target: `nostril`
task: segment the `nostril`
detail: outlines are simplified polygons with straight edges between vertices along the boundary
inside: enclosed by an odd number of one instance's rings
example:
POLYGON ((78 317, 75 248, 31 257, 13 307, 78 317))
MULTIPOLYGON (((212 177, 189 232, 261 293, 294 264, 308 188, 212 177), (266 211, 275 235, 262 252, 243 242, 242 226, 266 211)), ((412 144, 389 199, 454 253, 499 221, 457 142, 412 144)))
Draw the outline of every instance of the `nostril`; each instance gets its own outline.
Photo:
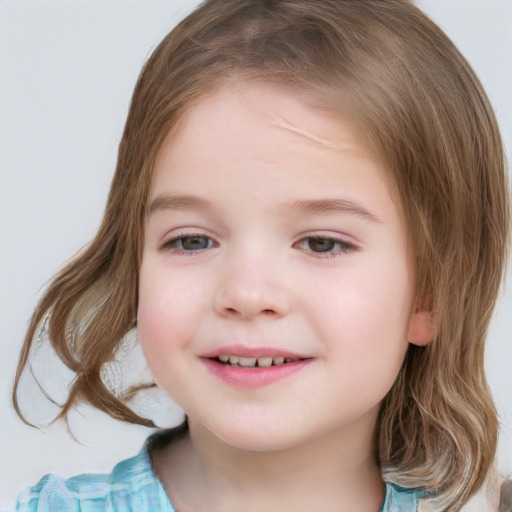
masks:
MULTIPOLYGON (((224 310, 226 314, 232 315, 236 315, 245 316, 247 315, 245 315, 243 310, 239 310, 236 308, 231 307, 227 307, 224 310)), ((276 310, 271 308, 261 309, 260 313, 268 316, 276 314, 276 310)), ((250 313, 248 316, 252 316, 254 314, 250 313)))
POLYGON ((287 295, 283 290, 275 288, 270 288, 267 284, 263 283, 259 286, 262 290, 255 286, 250 286, 242 287, 227 281, 220 286, 214 297, 214 309, 219 315, 231 318, 248 319, 261 315, 269 318, 275 318, 287 314, 289 310, 289 303, 287 295))

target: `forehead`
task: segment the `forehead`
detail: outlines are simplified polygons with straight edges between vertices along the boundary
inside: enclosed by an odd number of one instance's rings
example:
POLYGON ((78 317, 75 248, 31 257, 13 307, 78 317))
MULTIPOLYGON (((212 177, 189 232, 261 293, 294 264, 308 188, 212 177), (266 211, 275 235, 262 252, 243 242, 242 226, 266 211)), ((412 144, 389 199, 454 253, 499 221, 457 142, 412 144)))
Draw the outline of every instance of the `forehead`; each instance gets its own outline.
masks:
MULTIPOLYGON (((372 155, 357 136, 352 124, 333 111, 318 107, 311 95, 281 88, 261 82, 240 82, 223 86, 204 96, 190 108, 167 138, 157 158, 150 202, 150 212, 171 204, 178 209, 198 203, 190 200, 191 193, 206 196, 220 204, 229 197, 230 203, 245 211, 256 205, 299 204, 303 201, 327 200, 329 207, 342 204, 360 205, 362 197, 370 198, 376 207, 385 203, 383 210, 391 211, 386 173, 381 162, 372 155), (163 196, 181 197, 178 201, 161 200, 163 196)), ((358 208, 360 213, 365 210, 371 213, 372 208, 358 208)))
POLYGON ((275 139, 276 133, 282 136, 285 131, 293 138, 312 150, 324 149, 328 152, 347 153, 354 153, 376 161, 380 160, 361 136, 356 119, 348 113, 350 109, 333 108, 334 101, 326 101, 313 91, 305 91, 280 85, 276 85, 257 79, 250 80, 242 79, 224 82, 201 96, 189 106, 168 135, 158 153, 155 166, 157 175, 172 154, 174 158, 180 150, 193 150, 192 146, 202 145, 201 153, 205 154, 211 141, 226 147, 236 145, 243 150, 260 152, 269 151, 271 144, 264 144, 275 139), (241 131, 238 118, 246 118, 247 124, 241 131), (253 138, 258 131, 258 145, 253 138), (268 141, 260 135, 266 134, 268 141))

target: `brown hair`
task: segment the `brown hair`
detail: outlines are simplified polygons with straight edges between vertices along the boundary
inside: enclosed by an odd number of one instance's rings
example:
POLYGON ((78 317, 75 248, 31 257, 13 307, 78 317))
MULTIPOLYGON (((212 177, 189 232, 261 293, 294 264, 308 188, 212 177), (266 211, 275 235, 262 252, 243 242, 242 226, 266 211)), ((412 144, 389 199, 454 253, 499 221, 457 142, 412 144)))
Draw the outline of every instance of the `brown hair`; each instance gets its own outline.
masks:
POLYGON ((398 378, 383 403, 377 427, 379 460, 385 480, 407 487, 422 487, 439 510, 458 510, 482 484, 495 454, 498 427, 496 413, 484 374, 484 342, 503 273, 509 236, 509 205, 503 149, 494 114, 476 76, 446 35, 409 1, 400 0, 207 0, 164 39, 145 65, 136 86, 119 151, 118 162, 102 224, 93 242, 55 277, 33 315, 20 358, 14 389, 14 405, 21 416, 15 393, 28 360, 32 341, 48 317, 48 336, 57 355, 77 375, 59 416, 65 417, 72 406, 84 401, 123 421, 151 425, 150 421, 139 416, 101 380, 103 364, 114 360, 119 343, 133 326, 136 311, 137 281, 153 165, 164 138, 195 100, 226 80, 258 78, 313 94, 322 106, 350 115, 366 142, 387 165, 407 227, 414 260, 418 303, 432 311, 437 336, 427 347, 410 346, 398 378))

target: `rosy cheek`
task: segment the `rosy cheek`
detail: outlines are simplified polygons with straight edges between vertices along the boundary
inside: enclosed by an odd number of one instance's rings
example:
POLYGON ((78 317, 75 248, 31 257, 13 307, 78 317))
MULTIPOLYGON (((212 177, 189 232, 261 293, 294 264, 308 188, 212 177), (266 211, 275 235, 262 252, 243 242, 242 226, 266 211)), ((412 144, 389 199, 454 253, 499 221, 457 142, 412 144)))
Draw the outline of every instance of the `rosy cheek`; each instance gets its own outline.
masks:
POLYGON ((175 321, 168 308, 162 307, 159 303, 152 308, 150 304, 146 304, 141 310, 138 322, 138 332, 139 338, 143 351, 149 356, 155 353, 165 354, 173 351, 185 341, 186 335, 183 331, 183 325, 175 321))
POLYGON ((190 341, 194 326, 198 323, 197 315, 199 310, 196 299, 202 295, 187 279, 179 275, 169 275, 165 268, 160 268, 158 272, 153 270, 145 272, 142 268, 139 290, 138 329, 142 349, 148 352, 171 352, 179 347, 183 347, 190 341))

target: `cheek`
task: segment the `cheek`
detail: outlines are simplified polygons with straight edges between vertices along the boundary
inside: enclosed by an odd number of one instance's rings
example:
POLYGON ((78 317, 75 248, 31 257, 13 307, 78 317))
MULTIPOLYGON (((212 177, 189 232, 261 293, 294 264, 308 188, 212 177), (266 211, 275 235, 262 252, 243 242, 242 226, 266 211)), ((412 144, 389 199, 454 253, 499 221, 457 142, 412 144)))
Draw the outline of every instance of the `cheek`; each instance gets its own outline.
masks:
POLYGON ((183 357, 190 348, 190 341, 194 335, 194 330, 198 323, 197 285, 176 272, 172 273, 169 269, 162 265, 152 264, 148 258, 143 264, 140 271, 137 322, 137 328, 139 341, 148 366, 156 382, 177 404, 181 403, 179 390, 184 388, 183 383, 188 370, 183 357), (196 300, 191 300, 194 295, 196 300))
POLYGON ((137 313, 138 333, 142 348, 149 358, 155 353, 170 352, 185 345, 191 338, 195 327, 198 323, 198 318, 204 307, 203 303, 199 301, 198 297, 205 298, 205 291, 198 277, 188 276, 186 272, 172 272, 167 268, 161 266, 153 265, 149 263, 141 267, 139 283, 138 314, 137 313))
POLYGON ((381 260, 358 269, 353 268, 339 276, 339 279, 324 280, 323 286, 315 286, 315 296, 321 296, 323 300, 310 303, 310 307, 315 310, 314 315, 318 318, 317 325, 320 337, 326 341, 326 349, 333 359, 349 373, 363 375, 372 383, 380 375, 385 385, 391 385, 401 365, 408 346, 406 335, 412 303, 412 289, 410 277, 405 266, 390 261, 385 263, 381 260), (382 268, 386 268, 386 272, 382 272, 382 268))
POLYGON ((408 274, 403 267, 393 268, 393 264, 389 266, 383 265, 386 270, 372 269, 369 264, 362 272, 355 269, 348 269, 332 280, 328 275, 322 282, 318 280, 308 284, 314 288, 313 293, 317 301, 310 304, 317 309, 318 313, 325 316, 325 321, 331 326, 336 325, 343 331, 349 328, 358 338, 367 339, 373 333, 379 333, 385 337, 392 334, 404 336, 406 332, 407 321, 412 308, 412 289, 408 274))

